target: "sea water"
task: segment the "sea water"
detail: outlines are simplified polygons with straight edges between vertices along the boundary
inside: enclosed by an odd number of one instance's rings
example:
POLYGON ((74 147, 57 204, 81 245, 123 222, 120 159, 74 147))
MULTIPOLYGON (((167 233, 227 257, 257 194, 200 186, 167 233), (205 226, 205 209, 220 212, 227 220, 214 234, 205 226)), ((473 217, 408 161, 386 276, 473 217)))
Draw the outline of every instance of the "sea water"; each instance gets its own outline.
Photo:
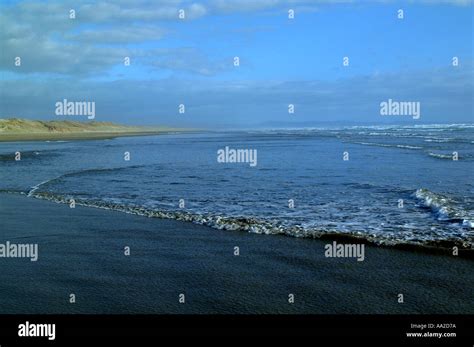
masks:
POLYGON ((281 234, 297 237, 318 237, 324 234, 345 234, 366 239, 376 244, 390 245, 404 243, 423 245, 455 244, 464 248, 474 248, 474 125, 464 124, 445 125, 390 126, 290 129, 189 133, 175 133, 152 136, 115 138, 110 140, 0 143, 0 190, 56 201, 116 210, 151 217, 180 219, 221 229, 268 234, 281 234), (258 165, 231 161, 219 162, 218 156, 224 147, 258 152, 258 165), (21 160, 15 160, 15 152, 21 152, 21 160))

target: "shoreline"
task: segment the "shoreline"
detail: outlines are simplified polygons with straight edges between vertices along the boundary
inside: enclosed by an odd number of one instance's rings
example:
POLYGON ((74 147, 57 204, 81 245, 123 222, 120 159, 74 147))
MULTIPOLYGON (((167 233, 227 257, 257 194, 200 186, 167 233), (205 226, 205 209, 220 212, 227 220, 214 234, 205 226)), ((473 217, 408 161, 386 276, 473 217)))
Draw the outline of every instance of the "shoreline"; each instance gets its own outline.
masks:
POLYGON ((84 121, 86 122, 67 120, 54 120, 46 121, 12 118, 0 119, 0 142, 35 141, 85 140, 106 139, 119 137, 156 135, 175 132, 185 132, 194 131, 197 129, 179 128, 164 126, 137 126, 123 125, 110 122, 84 121))
POLYGON ((355 314, 474 313, 472 261, 467 259, 367 245, 365 260, 360 262, 355 259, 324 257, 324 246, 332 240, 294 238, 278 235, 270 236, 221 230, 181 221, 150 218, 114 211, 78 206, 72 210, 68 205, 28 198, 23 195, 0 193, 0 216, 4 225, 0 242, 35 243, 39 245, 38 261, 0 258, 3 270, 0 276, 0 303, 5 313, 264 313, 316 314, 347 313, 355 314), (178 293, 186 293, 186 304, 178 304, 178 293), (67 299, 70 293, 77 294, 77 302, 71 305, 67 299), (397 293, 404 293, 405 302, 400 305, 397 301, 397 293), (288 293, 294 293, 296 300, 294 304, 288 304, 288 293), (130 246, 131 256, 125 256, 123 252, 124 246, 130 246), (236 245, 240 250, 240 256, 233 255, 236 245))
POLYGON ((149 136, 169 134, 172 133, 185 133, 194 132, 194 130, 158 130, 154 131, 142 131, 120 132, 97 132, 75 133, 46 133, 14 134, 0 134, 0 142, 18 142, 51 141, 63 141, 86 140, 96 140, 111 139, 119 137, 149 136))
MULTIPOLYGON (((348 243, 354 242, 360 244, 368 245, 374 247, 379 247, 404 251, 425 253, 436 255, 453 256, 453 247, 458 247, 457 251, 458 253, 457 257, 474 260, 474 249, 463 248, 457 243, 453 241, 443 240, 433 241, 423 244, 406 242, 402 243, 391 244, 379 242, 366 236, 345 233, 330 232, 311 237, 301 237, 302 239, 315 240, 333 240, 348 243)), ((181 217, 174 212, 162 212, 150 210, 141 207, 131 208, 110 207, 105 205, 97 205, 84 203, 80 200, 76 200, 76 205, 83 207, 123 213, 142 217, 169 220, 180 221, 197 225, 202 225, 216 230, 249 233, 247 230, 238 230, 222 228, 218 228, 213 225, 200 223, 191 217, 193 215, 184 213, 181 217), (174 218, 168 217, 173 215, 174 218)), ((18 194, 40 200, 44 200, 58 204, 69 204, 63 197, 47 197, 40 194, 38 196, 25 194, 27 192, 9 192, 3 191, 4 194, 18 194)), ((268 236, 282 236, 292 238, 299 238, 289 234, 275 234, 253 233, 257 235, 268 236)))

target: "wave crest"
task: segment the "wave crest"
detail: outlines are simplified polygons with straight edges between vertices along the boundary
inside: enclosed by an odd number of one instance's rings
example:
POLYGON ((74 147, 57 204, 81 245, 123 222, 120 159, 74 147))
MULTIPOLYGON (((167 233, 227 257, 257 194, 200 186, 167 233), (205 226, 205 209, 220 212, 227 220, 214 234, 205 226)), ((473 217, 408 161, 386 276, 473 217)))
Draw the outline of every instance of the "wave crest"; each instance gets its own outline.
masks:
POLYGON ((456 206, 455 201, 451 199, 440 194, 437 194, 427 189, 421 188, 423 189, 418 189, 415 193, 416 198, 418 198, 422 202, 424 206, 430 208, 435 214, 438 220, 443 221, 457 222, 468 228, 474 228, 474 220, 471 219, 467 211, 465 211, 456 206))
MULTIPOLYGON (((473 245, 471 241, 450 238, 448 239, 430 240, 397 238, 392 235, 372 234, 360 231, 346 231, 327 229, 306 228, 299 225, 295 225, 289 226, 275 220, 265 220, 252 217, 230 217, 211 214, 202 214, 185 211, 165 211, 133 205, 127 205, 120 203, 113 203, 101 201, 91 201, 80 199, 75 199, 75 204, 81 206, 97 208, 122 212, 142 216, 153 218, 169 219, 181 221, 189 222, 210 227, 215 229, 233 231, 243 231, 256 234, 277 235, 283 235, 301 238, 316 238, 339 237, 355 239, 359 242, 366 242, 378 245, 391 246, 402 246, 406 245, 413 246, 448 248, 455 245, 463 249, 472 249, 473 245)), ((53 202, 69 204, 72 198, 65 196, 42 192, 31 195, 36 198, 48 200, 53 202)))

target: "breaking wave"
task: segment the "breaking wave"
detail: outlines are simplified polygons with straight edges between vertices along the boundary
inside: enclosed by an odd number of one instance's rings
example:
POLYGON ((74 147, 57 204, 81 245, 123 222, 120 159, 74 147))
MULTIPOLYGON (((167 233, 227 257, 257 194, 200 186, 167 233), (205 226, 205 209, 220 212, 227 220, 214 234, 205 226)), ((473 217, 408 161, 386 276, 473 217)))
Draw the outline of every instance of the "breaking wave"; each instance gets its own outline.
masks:
POLYGON ((370 146, 383 147, 396 148, 407 149, 418 150, 423 149, 423 147, 417 146, 406 145, 400 144, 384 144, 380 143, 364 142, 355 142, 353 143, 363 145, 370 146))
POLYGON ((429 155, 429 156, 440 159, 447 159, 451 160, 453 159, 453 155, 451 154, 447 155, 449 154, 443 154, 430 152, 429 155))
MULTIPOLYGON (((180 221, 190 222, 220 230, 241 231, 258 234, 275 235, 283 235, 300 238, 345 237, 378 245, 389 246, 401 246, 406 245, 428 247, 450 248, 455 245, 463 249, 473 249, 474 245, 472 241, 447 236, 443 238, 433 239, 408 238, 398 237, 391 234, 386 235, 369 233, 362 231, 346 231, 316 228, 309 228, 298 225, 286 225, 276 220, 270 220, 251 217, 228 217, 210 213, 196 213, 185 211, 172 211, 158 210, 141 206, 92 200, 74 199, 75 205, 115 211, 152 218, 169 219, 180 221)), ((43 192, 33 192, 30 196, 39 199, 49 200, 57 203, 70 204, 72 197, 43 192)), ((472 223, 468 226, 472 228, 472 223)))
POLYGON ((452 199, 432 192, 427 189, 418 189, 415 193, 416 198, 420 200, 424 206, 432 210, 438 220, 443 221, 447 221, 455 223, 459 223, 463 226, 471 229, 474 228, 474 218, 466 211, 457 206, 456 202, 452 199))

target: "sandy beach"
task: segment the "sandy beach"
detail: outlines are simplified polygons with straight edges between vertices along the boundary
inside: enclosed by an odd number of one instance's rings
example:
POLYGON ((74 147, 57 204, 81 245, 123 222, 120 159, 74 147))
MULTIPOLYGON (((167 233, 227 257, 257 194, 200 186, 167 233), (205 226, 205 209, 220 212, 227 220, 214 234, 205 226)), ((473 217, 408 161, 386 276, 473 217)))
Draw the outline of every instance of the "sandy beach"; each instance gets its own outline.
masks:
POLYGON ((11 118, 9 119, 0 119, 0 142, 37 141, 95 140, 108 139, 119 137, 140 136, 155 135, 179 131, 188 131, 190 130, 167 127, 151 126, 133 126, 117 124, 109 122, 93 122, 95 121, 83 122, 58 120, 52 121, 43 121, 11 118))
POLYGON ((1 134, 0 138, 0 142, 8 142, 31 141, 58 141, 81 140, 97 140, 110 139, 119 137, 142 136, 158 135, 175 131, 164 130, 162 131, 135 131, 125 132, 103 132, 69 133, 42 133, 8 134, 1 134))
POLYGON ((359 262, 354 259, 328 258, 324 257, 324 245, 332 241, 258 235, 242 232, 216 230, 190 223, 131 215, 119 212, 77 206, 74 210, 68 206, 15 194, 0 194, 0 218, 2 222, 1 243, 37 243, 39 252, 37 262, 22 258, 1 258, 0 305, 3 313, 298 313, 474 313, 472 260, 404 250, 366 246, 366 260, 359 262), (404 304, 397 303, 398 293, 404 294, 404 304), (295 304, 288 304, 288 294, 294 294, 295 304), (185 304, 179 304, 178 299, 181 293, 185 294, 185 304), (69 303, 70 293, 76 294, 76 303, 69 303), (234 256, 234 246, 240 247, 240 256, 234 256), (123 255, 125 246, 130 247, 130 256, 123 255))

